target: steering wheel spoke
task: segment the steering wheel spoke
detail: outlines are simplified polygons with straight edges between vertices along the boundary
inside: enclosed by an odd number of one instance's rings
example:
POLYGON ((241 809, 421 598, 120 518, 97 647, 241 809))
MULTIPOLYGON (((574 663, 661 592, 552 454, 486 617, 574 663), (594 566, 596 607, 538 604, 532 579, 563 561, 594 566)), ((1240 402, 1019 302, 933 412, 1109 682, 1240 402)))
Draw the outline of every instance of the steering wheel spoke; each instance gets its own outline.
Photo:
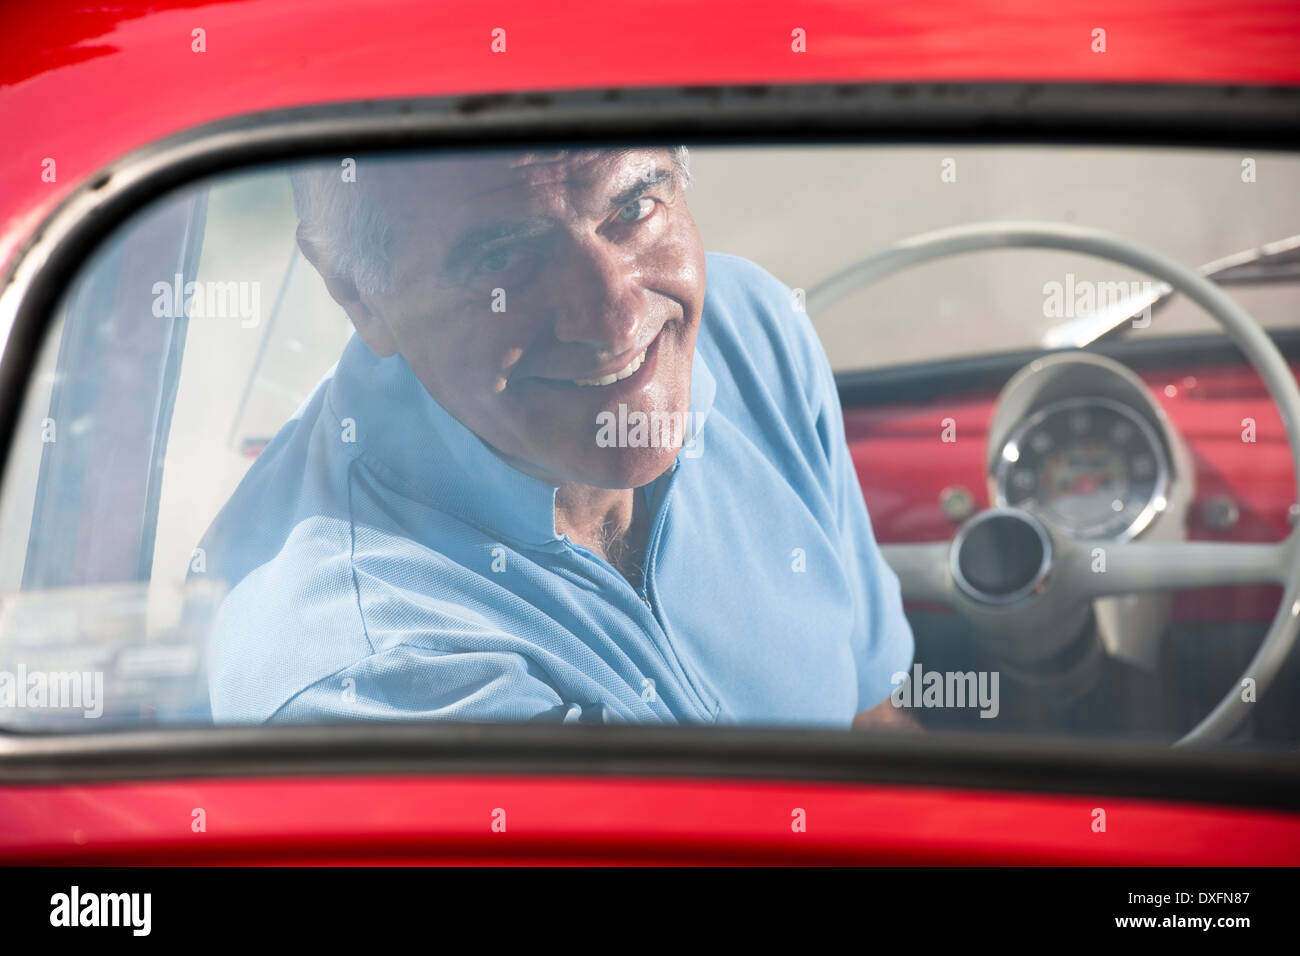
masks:
POLYGON ((1076 581, 1080 595, 1090 598, 1154 590, 1187 589, 1255 584, 1286 584, 1296 553, 1294 536, 1281 543, 1164 542, 1098 543, 1092 546, 1082 542, 1078 547, 1076 581))
POLYGON ((910 544, 890 544, 880 546, 883 557, 899 579, 903 600, 952 604, 954 591, 948 570, 947 559, 950 546, 948 541, 910 544))

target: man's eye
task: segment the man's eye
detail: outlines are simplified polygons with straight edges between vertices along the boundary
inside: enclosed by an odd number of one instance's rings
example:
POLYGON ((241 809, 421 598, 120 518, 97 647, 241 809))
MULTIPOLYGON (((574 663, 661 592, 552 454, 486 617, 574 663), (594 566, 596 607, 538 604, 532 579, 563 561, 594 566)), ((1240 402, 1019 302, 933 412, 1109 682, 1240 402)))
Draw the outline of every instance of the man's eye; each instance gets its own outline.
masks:
POLYGON ((478 262, 478 272, 501 272, 509 268, 514 263, 514 257, 510 251, 504 249, 491 252, 486 255, 478 262))
POLYGON ((626 223, 632 223, 640 221, 648 217, 654 209, 654 200, 647 198, 640 198, 621 208, 617 215, 620 221, 626 223))

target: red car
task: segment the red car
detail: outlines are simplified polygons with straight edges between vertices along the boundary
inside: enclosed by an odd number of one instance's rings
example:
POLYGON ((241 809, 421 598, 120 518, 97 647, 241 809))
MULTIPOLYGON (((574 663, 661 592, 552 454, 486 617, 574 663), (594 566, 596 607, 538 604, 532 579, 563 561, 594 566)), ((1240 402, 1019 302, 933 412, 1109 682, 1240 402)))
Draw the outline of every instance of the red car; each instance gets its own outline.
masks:
POLYGON ((0 455, 0 862, 14 864, 390 862, 1287 865, 1300 861, 1300 533, 1295 530, 1300 472, 1300 9, 1292 4, 947 3, 669 4, 318 4, 249 0, 225 3, 47 4, 37 16, 6 11, 0 109, 8 147, 0 156, 0 455), (835 375, 849 449, 880 549, 899 580, 916 651, 883 713, 837 729, 770 723, 700 726, 538 726, 513 722, 391 721, 242 724, 212 719, 203 635, 224 594, 203 580, 202 535, 233 490, 337 359, 351 328, 298 250, 287 168, 321 158, 448 154, 633 143, 689 145, 691 208, 708 248, 749 258, 787 283, 815 326, 835 375), (75 705, 53 699, 59 675, 98 674, 75 705))

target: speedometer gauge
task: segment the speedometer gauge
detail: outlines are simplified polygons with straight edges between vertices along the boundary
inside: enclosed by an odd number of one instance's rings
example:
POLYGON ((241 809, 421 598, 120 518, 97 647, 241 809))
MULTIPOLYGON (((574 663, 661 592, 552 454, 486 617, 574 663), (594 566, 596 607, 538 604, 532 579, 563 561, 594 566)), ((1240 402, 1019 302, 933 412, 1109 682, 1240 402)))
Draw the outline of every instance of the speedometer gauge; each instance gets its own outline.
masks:
POLYGON ((996 463, 996 503, 1034 510, 1079 539, 1129 539, 1142 530, 1163 506, 1169 467, 1163 445, 1148 422, 1131 407, 1107 398, 1076 398, 1049 404, 1028 418, 1013 431, 996 463))

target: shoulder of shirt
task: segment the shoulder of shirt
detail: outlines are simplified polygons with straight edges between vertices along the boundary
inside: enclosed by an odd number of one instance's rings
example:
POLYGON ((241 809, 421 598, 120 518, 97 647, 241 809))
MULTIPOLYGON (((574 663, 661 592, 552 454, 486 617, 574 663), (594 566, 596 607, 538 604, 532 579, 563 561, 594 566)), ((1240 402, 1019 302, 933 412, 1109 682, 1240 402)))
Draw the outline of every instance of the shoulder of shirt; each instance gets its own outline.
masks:
POLYGON ((706 256, 706 295, 700 334, 711 364, 716 360, 728 362, 739 356, 763 374, 784 378, 792 373, 801 382, 806 399, 813 402, 831 384, 829 365, 820 341, 806 311, 796 308, 795 291, 757 263, 732 254, 709 252, 706 256))

